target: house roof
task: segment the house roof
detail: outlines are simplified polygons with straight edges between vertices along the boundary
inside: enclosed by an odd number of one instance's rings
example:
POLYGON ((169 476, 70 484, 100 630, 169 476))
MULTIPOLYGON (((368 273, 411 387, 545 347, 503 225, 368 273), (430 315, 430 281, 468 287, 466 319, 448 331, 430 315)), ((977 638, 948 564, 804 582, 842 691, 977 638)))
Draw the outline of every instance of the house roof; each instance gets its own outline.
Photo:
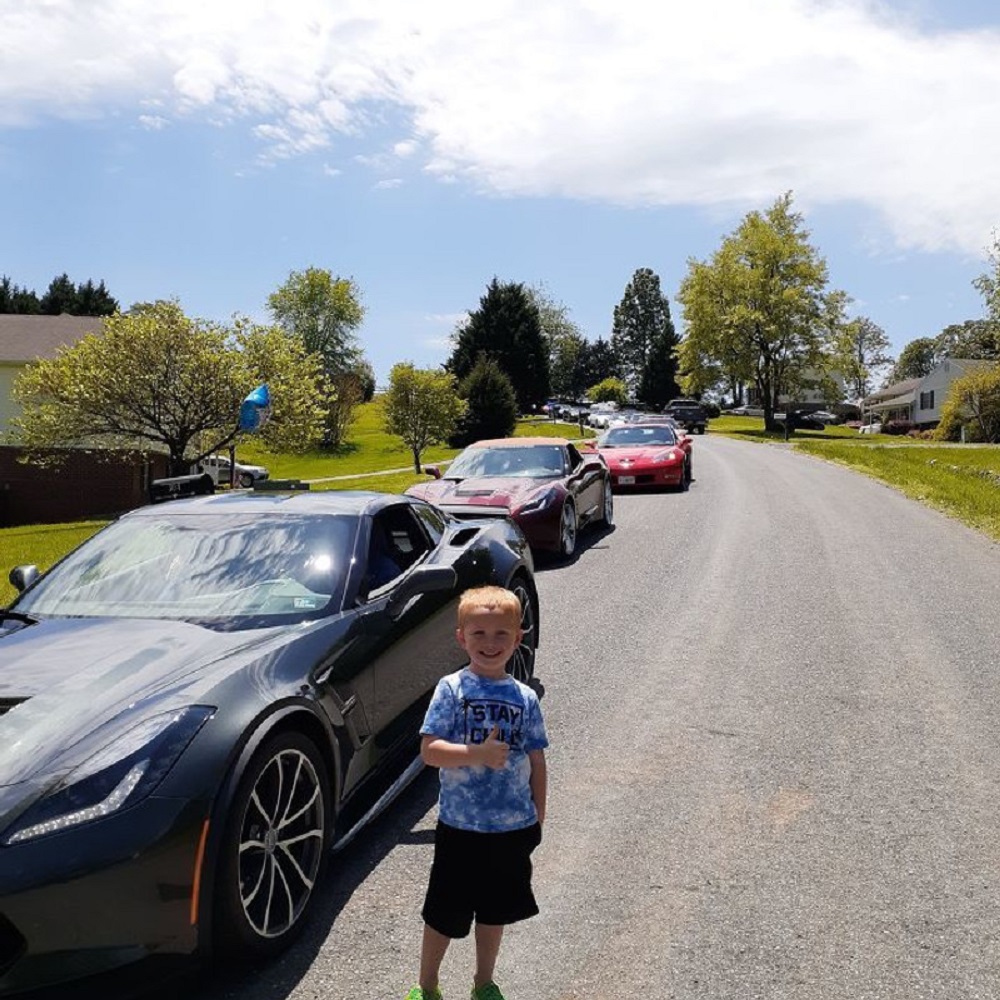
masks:
POLYGON ((7 363, 23 364, 54 357, 60 347, 74 344, 88 334, 102 332, 103 317, 82 317, 63 314, 57 316, 45 315, 0 314, 0 364, 7 363))
POLYGON ((863 401, 866 405, 873 403, 891 399, 898 396, 902 396, 909 392, 914 392, 919 384, 922 380, 921 378, 913 378, 892 384, 865 397, 863 401))
POLYGON ((887 399, 881 399, 876 402, 869 402, 866 407, 871 410, 887 410, 909 406, 915 401, 916 393, 914 390, 901 395, 891 397, 887 399))

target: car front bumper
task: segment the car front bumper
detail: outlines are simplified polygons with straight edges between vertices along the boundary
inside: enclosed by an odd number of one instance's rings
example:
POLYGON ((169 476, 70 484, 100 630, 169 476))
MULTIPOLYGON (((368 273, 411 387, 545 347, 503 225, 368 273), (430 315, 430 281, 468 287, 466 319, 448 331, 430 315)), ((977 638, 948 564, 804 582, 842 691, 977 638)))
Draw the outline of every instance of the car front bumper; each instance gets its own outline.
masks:
POLYGON ((198 946, 197 910, 192 900, 206 807, 184 800, 151 797, 123 813, 36 840, 0 847, 0 997, 54 985, 111 970, 154 954, 191 954, 198 946))
POLYGON ((611 469, 611 483, 614 490, 624 490, 663 487, 678 487, 683 483, 685 472, 685 463, 681 462, 673 465, 647 466, 611 469))

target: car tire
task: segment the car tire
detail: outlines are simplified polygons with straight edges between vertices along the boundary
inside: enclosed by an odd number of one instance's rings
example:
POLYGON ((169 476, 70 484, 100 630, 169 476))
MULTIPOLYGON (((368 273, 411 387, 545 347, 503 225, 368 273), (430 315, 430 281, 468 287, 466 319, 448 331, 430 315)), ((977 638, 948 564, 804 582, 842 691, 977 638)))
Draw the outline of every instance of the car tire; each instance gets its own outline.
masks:
POLYGON ((240 486, 247 489, 251 488, 254 483, 254 477, 249 473, 243 473, 239 475, 238 481, 240 486))
POLYGON ((323 871, 332 827, 331 786, 325 761, 313 741, 299 733, 286 730, 266 740, 254 754, 240 780, 228 814, 218 858, 214 928, 217 952, 223 957, 270 957, 281 952, 294 940, 306 922, 314 888, 323 871))
POLYGON ((563 559, 570 559, 575 554, 579 527, 575 505, 571 499, 567 499, 564 504, 560 518, 559 552, 563 559))
POLYGON ((507 665, 507 672, 517 680, 527 684, 534 676, 535 661, 538 639, 538 618, 536 601, 532 590, 524 577, 518 574, 511 581, 508 587, 519 599, 521 606, 521 627, 523 634, 522 640, 507 665))
POLYGON ((614 526, 614 501, 610 475, 604 479, 602 505, 600 523, 609 528, 614 526))

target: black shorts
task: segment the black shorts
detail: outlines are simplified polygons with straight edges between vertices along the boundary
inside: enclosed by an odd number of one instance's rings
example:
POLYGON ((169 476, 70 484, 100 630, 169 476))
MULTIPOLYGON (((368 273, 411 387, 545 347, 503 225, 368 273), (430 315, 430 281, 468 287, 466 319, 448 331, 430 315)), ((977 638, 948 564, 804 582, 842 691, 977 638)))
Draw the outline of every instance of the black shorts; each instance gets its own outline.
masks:
POLYGON ((531 854, 541 841, 541 826, 537 823, 529 827, 508 832, 488 833, 461 830, 439 822, 435 835, 435 853, 422 915, 425 922, 433 929, 450 938, 461 938, 468 935, 473 921, 491 925, 507 925, 536 915, 539 911, 531 887, 531 854))

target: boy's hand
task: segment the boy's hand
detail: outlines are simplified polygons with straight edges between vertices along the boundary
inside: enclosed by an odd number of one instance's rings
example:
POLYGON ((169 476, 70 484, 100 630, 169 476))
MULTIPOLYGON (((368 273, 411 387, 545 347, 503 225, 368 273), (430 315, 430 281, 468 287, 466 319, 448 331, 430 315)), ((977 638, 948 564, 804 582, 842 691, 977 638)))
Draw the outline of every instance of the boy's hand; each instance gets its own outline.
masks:
POLYGON ((495 725, 486 740, 478 746, 480 763, 494 770, 500 770, 504 768, 509 754, 509 746, 498 739, 499 731, 499 726, 495 725))

